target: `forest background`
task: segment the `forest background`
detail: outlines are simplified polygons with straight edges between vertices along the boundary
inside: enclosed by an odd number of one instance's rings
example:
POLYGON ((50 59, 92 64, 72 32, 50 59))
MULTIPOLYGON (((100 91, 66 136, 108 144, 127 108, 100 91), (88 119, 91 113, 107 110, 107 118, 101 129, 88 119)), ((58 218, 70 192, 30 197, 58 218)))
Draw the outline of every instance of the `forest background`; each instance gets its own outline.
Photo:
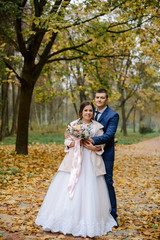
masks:
MULTIPOLYGON (((39 0, 18 0, 0 1, 0 13, 1 17, 0 30, 0 86, 1 90, 0 113, 1 120, 0 135, 0 142, 15 143, 17 153, 28 154, 28 132, 31 137, 30 142, 63 142, 63 133, 68 123, 77 117, 80 103, 85 100, 93 100, 95 91, 100 88, 106 88, 109 93, 109 106, 120 114, 120 119, 117 136, 121 136, 125 143, 123 136, 132 135, 140 138, 141 134, 154 133, 150 136, 160 135, 160 78, 159 65, 160 53, 159 49, 160 39, 160 4, 158 0, 108 1, 104 0, 98 1, 91 0, 81 1, 57 0, 53 1, 39 0), (4 138, 11 136, 8 141, 4 138)), ((126 142, 130 143, 127 137, 126 142)))

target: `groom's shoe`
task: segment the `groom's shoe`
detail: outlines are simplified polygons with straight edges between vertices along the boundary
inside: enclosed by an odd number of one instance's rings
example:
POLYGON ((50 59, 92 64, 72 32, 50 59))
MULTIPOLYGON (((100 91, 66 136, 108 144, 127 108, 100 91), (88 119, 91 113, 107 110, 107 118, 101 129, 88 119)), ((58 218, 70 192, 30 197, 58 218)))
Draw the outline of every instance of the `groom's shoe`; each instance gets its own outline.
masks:
POLYGON ((113 219, 116 221, 117 225, 113 227, 116 229, 119 227, 119 224, 117 219, 113 219))

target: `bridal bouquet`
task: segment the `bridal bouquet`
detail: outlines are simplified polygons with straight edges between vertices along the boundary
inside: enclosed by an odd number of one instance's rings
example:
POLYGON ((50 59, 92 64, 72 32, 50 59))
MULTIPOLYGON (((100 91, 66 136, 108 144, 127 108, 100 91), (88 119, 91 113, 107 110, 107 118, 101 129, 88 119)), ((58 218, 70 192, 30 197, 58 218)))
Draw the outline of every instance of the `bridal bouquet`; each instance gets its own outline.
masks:
POLYGON ((92 124, 84 124, 84 123, 80 121, 76 123, 75 123, 71 125, 70 123, 68 126, 68 132, 70 135, 79 139, 84 139, 84 138, 88 139, 90 137, 91 131, 91 127, 90 125, 92 124))

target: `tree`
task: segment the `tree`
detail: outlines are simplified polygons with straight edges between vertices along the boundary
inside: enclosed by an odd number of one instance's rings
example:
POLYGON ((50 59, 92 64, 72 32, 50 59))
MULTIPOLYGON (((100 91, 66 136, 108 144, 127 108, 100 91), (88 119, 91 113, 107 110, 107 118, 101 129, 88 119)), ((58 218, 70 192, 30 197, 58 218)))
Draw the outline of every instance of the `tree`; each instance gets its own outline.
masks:
POLYGON ((81 58, 86 54, 82 48, 86 43, 92 42, 90 38, 83 34, 81 38, 82 40, 75 38, 73 44, 67 39, 63 39, 64 33, 76 31, 78 32, 81 29, 91 21, 95 21, 102 16, 113 14, 112 20, 107 21, 106 28, 102 30, 112 34, 122 33, 138 27, 142 22, 143 17, 145 16, 145 21, 153 16, 150 14, 144 14, 145 10, 149 4, 147 0, 142 5, 141 1, 107 1, 87 1, 76 4, 74 2, 72 5, 70 0, 57 0, 53 1, 41 0, 33 0, 29 1, 25 0, 17 0, 13 1, 9 0, 0 2, 0 11, 4 17, 10 14, 12 21, 7 29, 3 34, 14 46, 17 51, 21 54, 22 62, 22 66, 20 74, 18 74, 8 59, 4 58, 5 65, 12 70, 21 83, 21 89, 19 110, 18 117, 18 127, 17 131, 16 148, 17 153, 24 154, 28 154, 28 129, 30 106, 34 87, 45 64, 57 61, 66 60, 71 60, 81 58), (121 26, 120 30, 116 30, 116 26, 121 26), (123 13, 123 17, 119 16, 123 13), (11 26, 13 23, 14 29, 11 26))

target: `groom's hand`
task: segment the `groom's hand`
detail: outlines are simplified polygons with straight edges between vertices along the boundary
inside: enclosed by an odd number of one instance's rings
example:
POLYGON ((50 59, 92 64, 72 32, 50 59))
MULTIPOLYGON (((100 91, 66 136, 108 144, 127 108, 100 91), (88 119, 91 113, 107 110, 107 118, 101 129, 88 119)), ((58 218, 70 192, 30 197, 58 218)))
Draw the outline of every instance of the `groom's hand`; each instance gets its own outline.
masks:
MULTIPOLYGON (((86 141, 84 141, 83 139, 83 147, 84 147, 90 150, 95 151, 100 151, 101 150, 101 146, 95 146, 89 141, 84 140, 86 141)), ((88 139, 87 138, 87 140, 88 140, 88 139)))
POLYGON ((90 138, 88 139, 83 139, 83 142, 89 144, 90 143, 94 143, 94 141, 90 138))

